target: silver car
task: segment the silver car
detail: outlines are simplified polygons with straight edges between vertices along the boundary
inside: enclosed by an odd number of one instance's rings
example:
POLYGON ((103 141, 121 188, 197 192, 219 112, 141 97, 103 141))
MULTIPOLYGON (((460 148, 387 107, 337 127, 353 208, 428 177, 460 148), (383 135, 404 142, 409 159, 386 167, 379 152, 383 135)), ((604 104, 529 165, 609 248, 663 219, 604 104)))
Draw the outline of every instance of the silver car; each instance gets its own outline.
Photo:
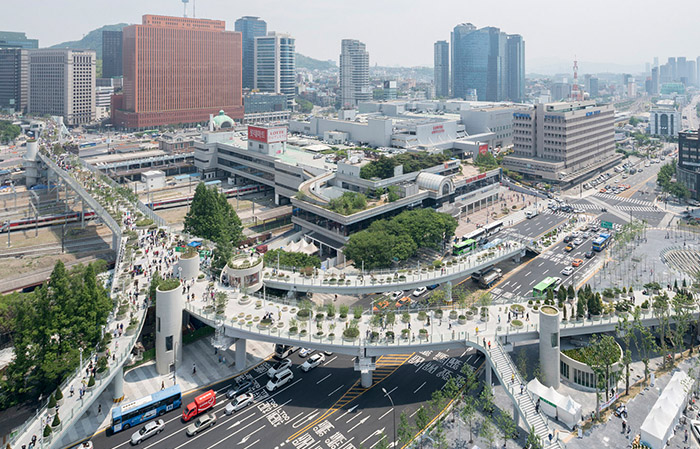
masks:
POLYGON ((253 402, 254 397, 252 393, 246 393, 238 396, 226 405, 225 410, 225 415, 230 415, 244 408, 253 402))
POLYGON ((309 357, 301 366, 301 371, 307 372, 312 369, 318 366, 325 361, 324 354, 320 353, 316 353, 309 357))
POLYGON ((146 423, 142 428, 134 433, 131 438, 130 443, 133 445, 137 445, 144 440, 149 438, 163 431, 165 424, 162 419, 158 419, 158 420, 146 423))
POLYGON ((198 417, 196 421, 189 425, 186 430, 186 434, 189 436, 193 436, 205 429, 213 426, 216 422, 216 415, 213 413, 208 413, 198 417))

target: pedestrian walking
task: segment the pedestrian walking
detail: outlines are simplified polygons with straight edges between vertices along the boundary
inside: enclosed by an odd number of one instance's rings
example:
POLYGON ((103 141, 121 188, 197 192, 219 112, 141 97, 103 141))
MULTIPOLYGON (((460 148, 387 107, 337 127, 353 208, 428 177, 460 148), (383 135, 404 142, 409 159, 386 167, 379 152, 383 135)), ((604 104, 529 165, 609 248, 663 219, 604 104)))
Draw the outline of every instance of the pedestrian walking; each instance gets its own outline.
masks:
POLYGON ((161 390, 164 390, 165 386, 164 385, 164 381, 162 381, 161 386, 161 390))
POLYGON ((684 443, 687 443, 688 441, 688 431, 689 430, 685 429, 684 436, 684 443))
POLYGON ((196 374, 196 365, 197 364, 193 363, 192 372, 192 374, 196 374))
POLYGON ((102 412, 102 409, 101 404, 98 404, 98 414, 99 416, 102 412))
POLYGON ((74 394, 74 387, 75 386, 71 385, 70 390, 70 396, 72 397, 74 394))
POLYGON ((626 423, 624 419, 623 418, 622 425, 622 432, 624 435, 626 428, 626 423))

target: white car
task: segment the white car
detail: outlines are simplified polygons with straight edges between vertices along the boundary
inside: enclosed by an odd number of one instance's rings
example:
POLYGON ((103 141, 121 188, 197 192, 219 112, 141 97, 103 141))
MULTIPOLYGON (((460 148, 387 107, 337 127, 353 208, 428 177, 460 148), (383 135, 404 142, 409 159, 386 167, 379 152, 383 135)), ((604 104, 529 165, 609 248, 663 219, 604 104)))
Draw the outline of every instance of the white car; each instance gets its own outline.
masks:
POLYGON ((266 385, 266 389, 271 392, 289 382, 293 379, 293 372, 288 368, 276 374, 274 377, 270 379, 266 385))
POLYGON ((253 402, 254 397, 252 393, 245 393, 238 396, 226 405, 225 412, 226 415, 230 415, 244 408, 253 402))
POLYGON ((395 291, 391 293, 391 298, 392 300, 396 300, 403 296, 403 291, 395 291))
POLYGON ((321 353, 316 353, 309 357, 301 366, 302 371, 307 372, 312 369, 318 366, 325 361, 325 356, 321 353))
POLYGON ((573 243, 578 246, 582 244, 583 243, 583 239, 581 237, 577 237, 579 238, 574 239, 573 243))
POLYGON ((193 436, 206 428, 214 426, 216 422, 216 415, 213 413, 208 413, 198 417, 196 421, 189 425, 186 430, 186 434, 189 436, 193 436))
POLYGON ((417 297, 421 295, 427 291, 427 287, 423 286, 418 288, 413 291, 413 296, 417 297))
POLYGON ((162 419, 158 419, 158 420, 146 423, 142 428, 132 434, 130 442, 133 445, 137 445, 144 440, 149 438, 163 431, 165 424, 162 419))
POLYGON ((571 233, 571 236, 575 238, 576 238, 580 237, 580 233, 579 231, 575 231, 571 233))
POLYGON ((290 359, 286 358, 285 358, 273 366, 268 369, 267 374, 269 378, 272 378, 277 374, 289 368, 290 367, 292 363, 290 359))
POLYGON ((565 267, 561 272, 561 274, 568 276, 572 274, 574 270, 572 267, 568 266, 569 267, 565 267))
POLYGON ((302 348, 299 352, 299 356, 303 358, 306 357, 311 354, 314 350, 309 348, 302 348))

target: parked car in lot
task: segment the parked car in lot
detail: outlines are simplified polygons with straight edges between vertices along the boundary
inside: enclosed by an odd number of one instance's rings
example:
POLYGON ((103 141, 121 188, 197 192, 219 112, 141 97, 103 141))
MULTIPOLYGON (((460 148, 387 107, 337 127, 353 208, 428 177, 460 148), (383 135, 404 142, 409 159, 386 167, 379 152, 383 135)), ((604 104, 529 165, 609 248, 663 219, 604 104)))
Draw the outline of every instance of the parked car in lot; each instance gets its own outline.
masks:
POLYGON ((252 387, 253 383, 251 379, 244 379, 231 386, 227 391, 226 394, 227 399, 231 399, 249 391, 252 387))
POLYGON ((226 415, 230 415, 246 407, 252 403, 254 397, 252 393, 246 393, 235 397, 233 400, 226 405, 225 412, 226 415))
POLYGON ((162 419, 157 419, 159 420, 149 422, 145 424, 142 428, 132 434, 130 442, 133 445, 138 445, 143 441, 161 432, 164 428, 165 424, 162 419))
POLYGON ((303 358, 304 358, 311 354, 315 350, 308 348, 302 348, 299 352, 299 356, 303 358))
POLYGON ((389 300, 384 300, 377 302, 373 308, 374 313, 375 312, 378 312, 385 309, 389 306, 390 303, 389 300))
POLYGON ((316 353, 309 357, 301 366, 301 371, 307 372, 312 369, 318 366, 325 361, 325 356, 321 353, 316 353))
POLYGON ((568 276, 572 274, 574 270, 573 268, 569 266, 570 267, 565 267, 561 272, 561 274, 568 276))
POLYGON ((216 422, 216 415, 212 412, 199 416, 196 421, 192 423, 187 427, 186 434, 191 437, 202 431, 207 428, 214 426, 216 422))
POLYGON ((427 291, 427 287, 423 286, 418 288, 413 291, 413 296, 417 297, 421 295, 427 291))
POLYGON ((266 385, 266 389, 271 392, 284 385, 291 381, 293 378, 293 372, 288 368, 280 372, 270 379, 266 385))
POLYGON ((411 299, 407 296, 404 297, 399 299, 396 301, 395 306, 398 310, 399 309, 411 303, 411 299))
POLYGON ((267 374, 269 378, 273 378, 277 374, 289 368, 293 364, 289 358, 285 358, 274 365, 268 369, 267 374))

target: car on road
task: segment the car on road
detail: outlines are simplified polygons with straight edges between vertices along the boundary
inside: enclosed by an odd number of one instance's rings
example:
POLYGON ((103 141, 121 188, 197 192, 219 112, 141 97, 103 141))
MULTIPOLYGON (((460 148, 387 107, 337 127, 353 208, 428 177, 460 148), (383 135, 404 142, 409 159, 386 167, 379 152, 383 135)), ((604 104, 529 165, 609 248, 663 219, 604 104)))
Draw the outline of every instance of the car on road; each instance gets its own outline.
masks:
POLYGON ((431 284, 433 285, 428 285, 427 288, 428 290, 432 290, 436 289, 439 285, 440 284, 431 284))
POLYGON ((239 410, 243 409, 249 405, 253 402, 254 397, 252 393, 246 393, 235 397, 232 401, 227 404, 225 408, 225 415, 231 415, 239 410))
POLYGON ((530 211, 526 212, 526 217, 527 219, 531 219, 537 216, 538 215, 537 211, 530 211))
POLYGON ((585 252, 584 256, 589 259, 594 257, 595 253, 591 250, 590 250, 586 252, 585 252))
POLYGON ((591 235, 590 232, 587 231, 585 232, 581 235, 581 238, 586 239, 590 238, 591 235))
POLYGON ((398 309, 407 305, 410 304, 411 300, 408 296, 404 296, 406 297, 401 298, 395 303, 395 307, 398 309))
POLYGON ((413 291, 413 296, 417 297, 421 295, 427 291, 427 287, 423 286, 418 288, 413 291))
POLYGON ((690 420, 692 432, 696 439, 700 442, 700 420, 690 420))
POLYGON ((403 291, 395 291, 391 293, 391 299, 394 300, 395 300, 403 296, 403 291))
POLYGON ((302 348, 299 352, 299 356, 303 358, 304 358, 311 354, 315 350, 308 348, 302 348))
POLYGON ((288 368, 278 373, 271 379, 270 379, 266 385, 266 389, 271 392, 289 382, 293 379, 293 372, 288 368))
POLYGON ((193 436, 205 429, 214 426, 216 422, 216 415, 212 412, 199 416, 196 421, 192 423, 187 427, 186 432, 187 436, 193 436))
POLYGON ((569 243, 573 241, 574 239, 575 238, 571 235, 567 235, 566 237, 565 235, 564 241, 565 243, 569 243))
POLYGON ((301 371, 307 372, 312 369, 318 366, 325 361, 325 356, 321 353, 316 353, 308 358, 301 366, 301 371))
POLYGON ((571 242, 577 246, 579 246, 583 243, 583 239, 580 237, 577 238, 573 240, 575 241, 571 242))
POLYGON ((253 381, 250 379, 244 379, 231 386, 227 391, 226 394, 227 399, 231 399, 249 391, 253 385, 253 381))
POLYGON ((94 446, 92 442, 90 441, 85 441, 72 448, 75 449, 94 449, 94 446))
POLYGON ((293 364, 289 358, 285 358, 274 365, 268 369, 267 374, 269 378, 273 378, 275 376, 279 373, 289 368, 293 364))
POLYGON ((571 245, 567 245, 564 249, 564 251, 569 252, 573 251, 574 247, 571 245))
POLYGON ((572 274, 574 271, 574 269, 573 268, 569 266, 570 267, 565 267, 561 272, 561 274, 568 276, 572 274))
POLYGON ((579 258, 572 260, 572 267, 579 267, 583 262, 583 260, 579 258))

